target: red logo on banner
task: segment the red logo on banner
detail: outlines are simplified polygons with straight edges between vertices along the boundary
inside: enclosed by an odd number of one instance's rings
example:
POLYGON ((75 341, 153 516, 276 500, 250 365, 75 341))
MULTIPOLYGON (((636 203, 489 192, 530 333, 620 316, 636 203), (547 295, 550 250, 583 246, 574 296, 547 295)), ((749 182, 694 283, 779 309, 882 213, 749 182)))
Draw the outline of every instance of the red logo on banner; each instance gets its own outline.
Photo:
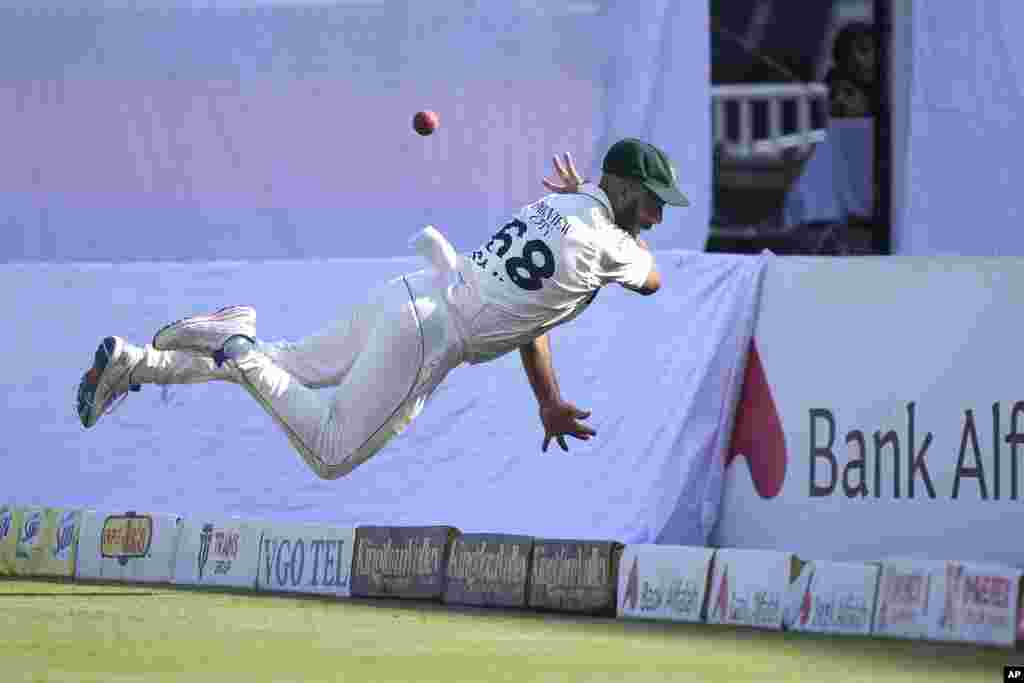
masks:
POLYGON ((635 557, 628 577, 627 584, 623 601, 623 608, 629 603, 629 609, 635 610, 639 596, 638 575, 638 557, 635 557))
POLYGON ((729 617, 728 615, 729 599, 728 572, 728 568, 726 564, 723 568, 723 574, 720 583, 719 592, 715 610, 713 616, 717 615, 721 621, 727 621, 729 617))
POLYGON ((813 605, 813 597, 811 589, 814 576, 814 570, 810 574, 801 605, 799 620, 800 625, 806 626, 810 619, 813 605))
POLYGON ((784 433, 778 413, 755 342, 752 337, 742 387, 737 409, 731 444, 726 456, 725 465, 727 469, 738 455, 744 456, 750 470, 755 490, 763 498, 773 498, 780 492, 785 478, 787 457, 784 433))

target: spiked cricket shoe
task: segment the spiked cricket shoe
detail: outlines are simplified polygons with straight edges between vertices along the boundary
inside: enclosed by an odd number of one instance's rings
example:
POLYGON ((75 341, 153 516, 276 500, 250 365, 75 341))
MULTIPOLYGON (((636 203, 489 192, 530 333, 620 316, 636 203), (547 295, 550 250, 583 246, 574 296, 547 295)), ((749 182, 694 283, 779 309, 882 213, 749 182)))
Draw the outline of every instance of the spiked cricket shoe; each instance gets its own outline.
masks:
POLYGON ((77 411, 84 428, 92 428, 102 416, 112 411, 118 399, 125 396, 129 390, 139 392, 139 385, 131 383, 131 371, 144 356, 144 350, 128 344, 121 338, 112 336, 104 339, 98 347, 94 355, 93 365, 83 376, 78 386, 77 395, 77 411))
POLYGON ((252 306, 229 306, 207 315, 200 315, 188 317, 169 324, 160 329, 153 338, 153 347, 158 350, 177 350, 208 354, 213 354, 221 350, 227 340, 234 336, 243 336, 255 341, 256 313, 252 306))

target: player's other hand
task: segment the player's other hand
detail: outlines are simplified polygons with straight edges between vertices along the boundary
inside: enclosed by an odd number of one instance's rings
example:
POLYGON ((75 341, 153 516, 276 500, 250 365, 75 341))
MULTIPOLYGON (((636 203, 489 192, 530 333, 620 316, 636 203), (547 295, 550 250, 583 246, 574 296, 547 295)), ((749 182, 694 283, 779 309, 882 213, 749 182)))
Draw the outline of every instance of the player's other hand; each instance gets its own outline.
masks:
POLYGON ((553 158, 553 163, 558 179, 556 180, 542 179, 543 185, 549 190, 556 193, 575 193, 585 181, 579 173, 570 154, 566 152, 561 160, 556 154, 553 158))
POLYGON ((550 441, 554 438, 564 451, 569 451, 564 436, 571 436, 577 439, 585 441, 596 435, 596 431, 579 420, 590 418, 591 412, 582 410, 570 403, 562 401, 557 401, 540 407, 540 417, 545 430, 545 435, 542 445, 542 451, 546 453, 550 441))

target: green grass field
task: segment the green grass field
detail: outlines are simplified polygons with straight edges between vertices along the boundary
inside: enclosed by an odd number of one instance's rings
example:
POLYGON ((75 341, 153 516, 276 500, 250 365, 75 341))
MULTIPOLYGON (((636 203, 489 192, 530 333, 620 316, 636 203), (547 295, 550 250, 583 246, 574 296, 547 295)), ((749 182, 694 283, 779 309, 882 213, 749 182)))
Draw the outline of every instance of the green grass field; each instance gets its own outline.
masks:
POLYGON ((520 611, 448 608, 441 605, 397 601, 335 600, 159 588, 2 580, 0 584, 0 681, 191 682, 242 683, 300 681, 434 681, 450 683, 465 681, 617 681, 643 683, 647 681, 956 681, 1001 682, 1004 664, 1024 661, 1024 653, 985 648, 857 638, 830 638, 702 625, 632 622, 520 611))

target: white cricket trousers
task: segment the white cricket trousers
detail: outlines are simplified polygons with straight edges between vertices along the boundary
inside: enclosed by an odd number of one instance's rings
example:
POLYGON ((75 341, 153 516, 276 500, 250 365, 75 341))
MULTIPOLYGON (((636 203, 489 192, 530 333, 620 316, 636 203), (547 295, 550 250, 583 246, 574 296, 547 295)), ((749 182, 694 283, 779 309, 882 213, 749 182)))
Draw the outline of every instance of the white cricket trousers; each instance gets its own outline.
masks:
POLYGON ((421 271, 392 280, 372 290, 366 301, 322 331, 299 341, 257 342, 255 350, 219 368, 210 357, 179 351, 157 351, 147 344, 143 359, 132 371, 133 383, 181 384, 221 380, 242 384, 278 424, 306 463, 320 478, 335 479, 345 475, 375 454, 419 414, 428 398, 449 372, 463 362, 465 346, 459 324, 433 271, 421 271), (325 387, 337 387, 332 391, 318 391, 325 387))

